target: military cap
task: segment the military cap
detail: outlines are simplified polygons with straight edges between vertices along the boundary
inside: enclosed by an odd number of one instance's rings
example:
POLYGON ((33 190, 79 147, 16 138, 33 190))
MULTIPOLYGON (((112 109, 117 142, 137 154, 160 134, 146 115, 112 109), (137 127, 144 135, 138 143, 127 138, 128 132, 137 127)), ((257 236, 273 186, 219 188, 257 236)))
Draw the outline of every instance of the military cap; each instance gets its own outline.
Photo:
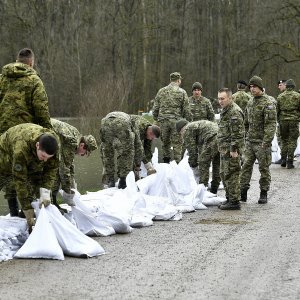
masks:
POLYGON ((151 124, 151 127, 152 131, 156 138, 159 138, 160 136, 161 131, 159 126, 153 124, 152 126, 151 124))
POLYGON ((236 83, 241 84, 247 86, 247 85, 246 81, 242 80, 238 80, 238 82, 236 83))
POLYGON ((296 86, 294 80, 293 79, 289 79, 285 82, 286 86, 286 87, 290 87, 294 88, 296 86))
POLYGON ((178 133, 180 132, 182 128, 188 124, 188 121, 185 119, 180 119, 180 120, 176 122, 176 129, 178 133))
POLYGON ((263 91, 263 87, 264 89, 262 80, 258 75, 257 77, 256 75, 252 77, 249 82, 249 86, 252 85, 254 85, 258 87, 263 91))
POLYGON ((95 139, 92 135, 86 135, 88 136, 83 136, 85 145, 87 146, 87 151, 91 152, 97 149, 98 147, 97 148, 97 143, 95 139))
POLYGON ((284 83, 288 80, 283 79, 278 81, 278 85, 282 83, 284 83))
POLYGON ((192 86, 192 91, 196 89, 201 89, 199 90, 203 91, 203 88, 201 83, 199 82, 195 82, 192 86))
POLYGON ((178 72, 174 72, 170 74, 170 80, 173 81, 180 79, 182 79, 182 77, 180 73, 178 72))

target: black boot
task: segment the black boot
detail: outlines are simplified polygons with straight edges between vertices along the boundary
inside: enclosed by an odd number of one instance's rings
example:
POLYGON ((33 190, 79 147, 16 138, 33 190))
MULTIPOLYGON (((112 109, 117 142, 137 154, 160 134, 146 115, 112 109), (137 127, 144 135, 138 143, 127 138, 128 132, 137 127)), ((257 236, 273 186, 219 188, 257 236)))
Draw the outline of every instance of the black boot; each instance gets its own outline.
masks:
POLYGON ((235 201, 233 202, 229 201, 225 203, 218 206, 219 209, 224 210, 240 210, 240 205, 239 201, 235 201))
POLYGON ((163 162, 169 164, 170 162, 170 158, 168 157, 164 157, 163 160, 163 162))
POLYGON ((281 163, 281 167, 286 167, 287 162, 286 159, 282 158, 281 161, 282 159, 281 163))
POLYGON ((11 199, 7 199, 8 204, 10 213, 11 218, 12 217, 18 217, 19 210, 18 207, 18 202, 16 198, 9 198, 11 199))
POLYGON ((126 178, 124 177, 120 177, 120 179, 118 185, 118 189, 125 189, 127 187, 126 182, 126 178))
POLYGON ((267 191, 261 191, 260 193, 260 197, 258 201, 258 204, 266 204, 267 202, 267 191))
POLYGON ((288 160, 287 163, 287 169, 292 169, 296 167, 293 165, 293 161, 288 160))
POLYGON ((239 201, 246 202, 247 200, 247 194, 248 188, 242 188, 241 191, 241 200, 239 201))
POLYGON ((216 195, 217 195, 218 187, 211 187, 210 192, 216 195))

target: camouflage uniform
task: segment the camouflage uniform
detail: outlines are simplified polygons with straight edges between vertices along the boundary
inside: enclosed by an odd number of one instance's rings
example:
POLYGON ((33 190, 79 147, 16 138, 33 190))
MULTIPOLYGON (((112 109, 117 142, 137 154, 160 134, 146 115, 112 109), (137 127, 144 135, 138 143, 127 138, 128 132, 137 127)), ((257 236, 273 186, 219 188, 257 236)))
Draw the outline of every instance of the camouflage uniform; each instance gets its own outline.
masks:
POLYGON ((187 124, 184 130, 183 138, 184 142, 184 148, 188 149, 189 159, 189 163, 192 168, 199 166, 200 175, 200 179, 199 183, 202 183, 206 186, 208 186, 209 176, 209 167, 212 162, 212 175, 211 190, 217 190, 220 182, 220 156, 217 145, 217 139, 218 125, 213 122, 205 120, 201 120, 193 122, 187 124))
POLYGON ((190 110, 192 115, 192 119, 193 121, 206 120, 213 121, 215 120, 215 116, 213 108, 211 103, 210 100, 202 96, 198 99, 197 99, 192 96, 190 97, 189 98, 189 102, 190 110))
POLYGON ((259 182, 261 191, 267 192, 270 186, 271 178, 269 167, 272 159, 271 150, 271 145, 276 129, 276 108, 273 102, 264 94, 253 98, 249 101, 245 113, 246 144, 244 156, 244 162, 241 175, 241 189, 245 190, 249 189, 254 163, 257 158, 258 161, 259 169, 261 176, 259 182))
POLYGON ((60 143, 62 146, 60 150, 59 159, 59 171, 57 175, 57 179, 54 186, 53 190, 53 194, 57 194, 60 186, 66 193, 71 194, 71 188, 75 188, 74 171, 75 171, 74 160, 81 136, 82 136, 77 129, 69 124, 55 119, 51 119, 51 123, 54 131, 60 139, 60 143))
MULTIPOLYGON (((40 125, 43 127, 51 129, 50 118, 48 106, 48 98, 43 83, 35 70, 28 65, 19 62, 9 64, 3 67, 0 77, 0 135, 10 128, 21 123, 35 123, 40 125)), ((5 198, 8 202, 9 207, 12 215, 17 215, 18 211, 18 205, 16 197, 16 192, 13 186, 13 182, 10 182, 5 188, 5 198)))
POLYGON ((287 87, 285 91, 278 96, 277 101, 277 114, 279 125, 281 140, 281 154, 282 158, 291 162, 293 161, 294 157, 294 153, 297 146, 297 140, 299 136, 300 107, 300 95, 295 91, 291 88, 287 87))
POLYGON ((152 145, 152 141, 147 139, 147 128, 152 125, 148 120, 141 116, 135 115, 130 115, 132 121, 133 119, 135 123, 136 124, 139 131, 139 134, 141 142, 143 146, 143 150, 144 155, 142 160, 144 164, 147 164, 149 162, 151 162, 152 156, 152 151, 151 147, 152 145))
POLYGON ((43 187, 47 189, 52 189, 56 176, 59 164, 58 155, 55 155, 45 162, 38 159, 37 155, 36 144, 40 136, 45 133, 54 135, 58 139, 55 133, 38 125, 26 123, 12 127, 0 136, 0 190, 9 182, 13 180, 17 195, 23 210, 31 209, 31 202, 39 197, 38 187, 43 187))
POLYGON ((233 100, 242 110, 244 114, 247 105, 249 101, 252 97, 252 96, 247 93, 243 90, 238 90, 237 92, 232 95, 233 100))
POLYGON ((225 189, 226 197, 230 203, 238 203, 240 199, 240 180, 241 160, 240 158, 244 149, 244 117, 241 108, 233 102, 223 109, 220 115, 219 128, 217 138, 221 161, 220 166, 220 173, 225 189), (230 152, 238 152, 239 156, 236 158, 231 157, 230 152))
POLYGON ((182 148, 182 140, 180 134, 176 131, 175 124, 179 119, 184 118, 189 121, 191 120, 191 116, 187 94, 185 90, 181 88, 175 83, 172 81, 169 85, 159 90, 155 98, 153 110, 153 116, 154 120, 158 121, 161 130, 162 150, 164 159, 171 159, 171 146, 173 146, 174 158, 178 163, 181 160, 182 148))
POLYGON ((114 179, 115 169, 115 164, 114 153, 117 152, 117 173, 118 177, 126 177, 129 172, 136 166, 140 166, 144 153, 142 144, 140 139, 139 130, 133 118, 129 115, 123 112, 111 112, 106 117, 101 120, 100 136, 101 142, 101 152, 103 163, 103 181, 114 179))

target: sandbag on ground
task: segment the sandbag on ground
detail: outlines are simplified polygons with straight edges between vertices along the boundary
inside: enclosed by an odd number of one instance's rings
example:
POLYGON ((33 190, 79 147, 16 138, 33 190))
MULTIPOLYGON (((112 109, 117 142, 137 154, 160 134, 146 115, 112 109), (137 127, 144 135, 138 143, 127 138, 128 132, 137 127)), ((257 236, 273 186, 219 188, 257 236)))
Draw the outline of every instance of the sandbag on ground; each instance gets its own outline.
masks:
POLYGON ((46 258, 51 259, 64 260, 63 252, 58 242, 54 231, 48 217, 44 207, 40 211, 39 216, 34 227, 32 232, 25 243, 18 251, 13 257, 20 258, 46 258))

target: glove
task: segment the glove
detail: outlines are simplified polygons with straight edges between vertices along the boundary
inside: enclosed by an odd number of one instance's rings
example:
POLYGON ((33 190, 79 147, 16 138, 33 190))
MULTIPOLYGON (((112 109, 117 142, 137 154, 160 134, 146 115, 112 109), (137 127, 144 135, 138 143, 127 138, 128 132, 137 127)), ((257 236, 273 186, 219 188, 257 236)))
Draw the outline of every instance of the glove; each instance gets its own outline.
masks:
POLYGON ((156 171, 153 167, 152 163, 150 162, 149 162, 145 164, 145 167, 147 171, 147 176, 151 175, 156 173, 156 171))
POLYGON ((195 178, 199 178, 200 176, 199 168, 197 167, 193 167, 192 170, 195 178))
POLYGON ((138 181, 140 178, 140 173, 141 169, 140 166, 136 166, 134 169, 135 181, 138 181))
POLYGON ((65 203, 69 205, 70 206, 75 206, 75 203, 73 199, 75 194, 74 191, 71 191, 71 193, 68 193, 64 191, 62 193, 62 197, 65 203))
POLYGON ((35 225, 35 221, 34 217, 35 217, 34 209, 29 209, 27 210, 23 210, 24 214, 25 215, 28 227, 29 234, 30 232, 31 234, 33 226, 35 225))
POLYGON ((45 188, 40 188, 40 192, 39 207, 41 208, 43 204, 46 208, 49 204, 51 204, 50 192, 51 191, 45 188))

